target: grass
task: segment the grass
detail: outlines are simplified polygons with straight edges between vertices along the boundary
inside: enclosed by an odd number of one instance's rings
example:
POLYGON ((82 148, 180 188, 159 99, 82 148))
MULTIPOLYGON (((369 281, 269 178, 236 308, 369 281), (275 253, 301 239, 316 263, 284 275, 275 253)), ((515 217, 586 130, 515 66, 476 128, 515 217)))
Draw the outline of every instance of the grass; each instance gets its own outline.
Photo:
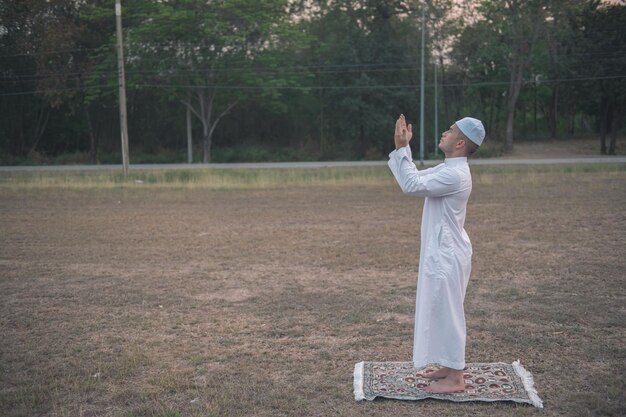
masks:
POLYGON ((626 202, 626 171, 622 165, 610 165, 509 167, 474 166, 474 184, 466 226, 474 247, 473 272, 467 293, 468 361, 520 361, 533 373, 545 410, 511 404, 377 401, 355 404, 351 393, 353 364, 362 360, 406 360, 410 358, 421 200, 402 195, 385 168, 240 172, 193 172, 197 177, 165 172, 141 172, 155 182, 115 182, 116 173, 0 174, 0 415, 5 416, 267 416, 462 416, 466 415, 623 416, 626 362, 623 273, 626 268, 626 218, 620 213, 626 202))
POLYGON ((325 169, 238 169, 157 170, 131 172, 126 179, 120 172, 12 172, 0 173, 0 187, 15 189, 27 188, 34 189, 58 188, 79 189, 145 188, 146 187, 222 189, 259 189, 279 187, 329 185, 347 184, 352 185, 379 183, 388 179, 388 172, 381 168, 329 168, 325 169))
MULTIPOLYGON (((126 179, 121 172, 83 171, 53 172, 0 172, 0 188, 17 190, 22 189, 45 189, 54 188, 79 189, 155 188, 211 189, 215 190, 238 189, 264 189, 281 187, 332 186, 358 186, 387 184, 391 178, 388 167, 378 167, 299 169, 211 169, 131 171, 126 179)), ((474 183, 483 184, 507 183, 512 181, 526 183, 535 183, 543 181, 547 174, 560 174, 575 176, 581 173, 604 173, 608 175, 619 175, 626 170, 626 164, 587 164, 577 165, 504 166, 476 166, 472 168, 474 183)))

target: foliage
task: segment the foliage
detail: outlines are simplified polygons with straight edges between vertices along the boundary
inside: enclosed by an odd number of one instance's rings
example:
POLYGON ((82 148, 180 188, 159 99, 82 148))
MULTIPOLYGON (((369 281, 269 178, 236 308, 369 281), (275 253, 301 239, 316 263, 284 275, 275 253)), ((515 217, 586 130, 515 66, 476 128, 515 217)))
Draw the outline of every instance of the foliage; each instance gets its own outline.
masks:
MULTIPOLYGON (((250 160, 279 158, 310 159, 383 159, 391 147, 390 128, 399 113, 405 113, 418 133, 421 25, 422 3, 397 0, 268 0, 262 1, 136 0, 124 3, 123 15, 131 162, 136 164, 139 152, 185 156, 187 108, 193 113, 194 150, 202 152, 201 160, 250 160)), ((626 113, 624 81, 626 5, 606 5, 598 0, 550 1, 488 0, 476 1, 428 0, 426 8, 426 154, 433 152, 437 131, 465 114, 483 119, 491 142, 512 144, 513 138, 562 137, 598 133, 602 138, 602 152, 615 153, 615 140, 626 113), (433 68, 437 66, 440 127, 434 127, 433 68)), ((120 150, 114 4, 113 0, 67 1, 6 0, 0 3, 0 149, 4 161, 49 161, 59 154, 86 154, 91 163, 101 162, 120 150)))
POLYGON ((583 80, 577 87, 577 97, 582 103, 581 107, 583 111, 596 117, 601 137, 601 153, 615 154, 615 136, 619 125, 623 124, 626 107, 626 86, 623 77, 626 72, 626 34, 623 29, 626 18, 626 6, 602 6, 597 2, 591 2, 581 13, 573 19, 573 25, 578 29, 575 43, 572 49, 573 61, 573 68, 572 75, 583 80), (606 133, 612 133, 611 143, 607 151, 605 140, 606 133))

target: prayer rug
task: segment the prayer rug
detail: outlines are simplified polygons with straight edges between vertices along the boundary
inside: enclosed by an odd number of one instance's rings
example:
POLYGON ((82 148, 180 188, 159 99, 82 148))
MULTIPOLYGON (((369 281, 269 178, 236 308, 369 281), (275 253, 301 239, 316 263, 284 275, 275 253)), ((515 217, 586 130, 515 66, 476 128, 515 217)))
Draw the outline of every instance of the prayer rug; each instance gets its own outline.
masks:
POLYGON ((443 394, 432 394, 423 390, 432 380, 426 379, 425 375, 434 371, 435 367, 416 369, 411 362, 360 362, 355 365, 354 374, 354 390, 355 400, 372 400, 377 397, 404 400, 419 400, 430 398, 457 402, 476 401, 512 401, 518 403, 527 403, 539 408, 543 408, 543 403, 534 387, 533 376, 516 360, 513 364, 499 363, 468 363, 464 371, 465 391, 461 393, 443 394))

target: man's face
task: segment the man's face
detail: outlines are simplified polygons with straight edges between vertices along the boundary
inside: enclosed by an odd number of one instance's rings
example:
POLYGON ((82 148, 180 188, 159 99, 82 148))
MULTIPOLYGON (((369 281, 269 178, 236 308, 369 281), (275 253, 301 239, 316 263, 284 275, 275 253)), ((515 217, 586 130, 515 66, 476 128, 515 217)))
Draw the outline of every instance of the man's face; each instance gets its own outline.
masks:
POLYGON ((438 146, 444 154, 448 154, 454 151, 456 145, 461 138, 462 140, 459 128, 454 123, 447 131, 443 132, 438 146))

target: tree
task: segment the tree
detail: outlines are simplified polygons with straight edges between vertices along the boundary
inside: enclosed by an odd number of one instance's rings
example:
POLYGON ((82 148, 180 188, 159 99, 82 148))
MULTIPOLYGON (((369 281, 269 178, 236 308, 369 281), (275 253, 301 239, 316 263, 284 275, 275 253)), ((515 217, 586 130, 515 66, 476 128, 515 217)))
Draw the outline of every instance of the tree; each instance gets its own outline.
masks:
MULTIPOLYGON (((18 127, 19 152, 33 153, 37 148, 47 127, 51 110, 59 107, 65 102, 71 100, 73 93, 75 64, 73 58, 75 43, 79 30, 76 3, 70 0, 57 0, 44 2, 32 0, 19 1, 11 0, 2 3, 0 7, 0 16, 3 23, 0 31, 1 49, 4 53, 12 52, 2 64, 2 71, 8 92, 15 86, 21 92, 32 91, 35 96, 27 99, 30 103, 29 110, 18 105, 18 120, 21 120, 26 113, 30 119, 18 127)), ((8 96, 8 100, 14 101, 16 96, 8 96)))
POLYGON ((388 126, 401 111, 409 112, 417 108, 415 89, 405 88, 417 80, 415 63, 419 54, 419 41, 415 16, 408 17, 412 11, 403 1, 341 0, 317 2, 309 14, 312 18, 308 28, 311 45, 308 66, 315 69, 317 93, 319 104, 316 120, 319 125, 320 148, 326 157, 336 156, 354 158, 381 158, 389 144, 387 137, 388 126), (328 150, 324 143, 332 143, 334 152, 328 150))
POLYGON ((600 140, 600 153, 605 154, 615 154, 617 130, 623 122, 626 109, 626 88, 623 77, 626 72, 626 63, 623 53, 626 48, 626 35, 623 29, 626 22, 626 5, 604 5, 599 1, 590 1, 574 23, 577 30, 577 47, 574 51, 575 61, 573 75, 584 80, 579 86, 578 91, 582 103, 593 103, 592 109, 585 105, 587 111, 596 115, 599 124, 600 140), (606 136, 610 137, 608 149, 606 143, 606 136))
MULTIPOLYGON (((560 80, 570 78, 572 74, 571 69, 577 65, 572 56, 572 52, 576 47, 576 41, 578 29, 571 24, 582 11, 586 0, 553 0, 547 4, 547 17, 545 22, 544 41, 542 45, 546 55, 547 59, 538 63, 535 72, 535 81, 539 81, 542 76, 550 80, 560 80)), ((571 89, 562 88, 563 83, 559 81, 553 81, 548 84, 549 94, 547 105, 548 126, 551 138, 556 139, 558 135, 559 114, 564 113, 567 106, 572 114, 576 113, 575 99, 571 94, 571 89)))
POLYGON ((481 3, 480 10, 490 26, 494 28, 494 38, 510 46, 507 57, 509 72, 509 84, 507 94, 507 120, 506 125, 505 148, 509 150, 513 148, 514 142, 514 127, 516 106, 527 69, 530 63, 533 48, 544 26, 546 17, 546 0, 486 0, 481 3))
POLYGON ((276 32, 287 19, 287 0, 270 0, 262 2, 243 0, 208 2, 193 0, 180 0, 146 4, 135 6, 131 13, 142 22, 128 32, 128 51, 130 61, 135 60, 135 67, 150 75, 151 84, 134 79, 138 85, 147 87, 160 86, 174 94, 183 105, 195 115, 202 125, 203 163, 211 161, 212 138, 219 122, 252 90, 259 85, 259 78, 254 70, 256 59, 264 50, 272 48, 276 40, 276 32))
MULTIPOLYGON (((473 1, 435 0, 428 0, 427 34, 427 40, 431 46, 433 60, 437 65, 440 72, 441 84, 455 84, 459 75, 463 78, 463 68, 467 69, 467 65, 453 67, 447 62, 454 51, 453 45, 463 35, 463 30, 478 19, 473 1)), ((450 120, 454 117, 459 117, 464 95, 458 93, 459 88, 449 87, 443 90, 442 98, 444 115, 446 120, 450 120), (451 105, 455 105, 454 116, 452 113, 451 105)), ((476 52, 469 44, 456 50, 467 51, 467 47, 476 52)), ((469 40, 466 34, 463 41, 465 44, 469 40)), ((469 43, 473 43, 479 39, 471 39, 469 43)))
POLYGON ((453 81, 457 84, 455 100, 457 107, 455 118, 461 117, 462 110, 482 119, 488 132, 494 137, 500 130, 500 116, 506 103, 503 99, 506 95, 508 82, 509 70, 507 58, 509 51, 508 45, 501 38, 495 34, 493 25, 486 20, 480 19, 465 28, 455 42, 450 54, 451 64, 448 69, 449 81, 453 81), (480 106, 471 105, 478 102, 480 106))

